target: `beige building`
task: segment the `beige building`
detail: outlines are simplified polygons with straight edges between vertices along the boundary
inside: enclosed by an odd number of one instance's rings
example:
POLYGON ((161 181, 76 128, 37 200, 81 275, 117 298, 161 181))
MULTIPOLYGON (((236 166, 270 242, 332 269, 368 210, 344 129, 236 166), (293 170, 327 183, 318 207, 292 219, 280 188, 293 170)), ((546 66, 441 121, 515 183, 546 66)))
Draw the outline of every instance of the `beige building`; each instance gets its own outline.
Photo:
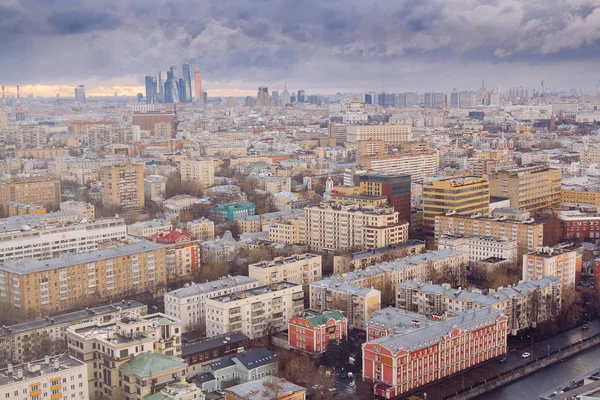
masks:
POLYGON ((15 180, 7 182, 0 182, 0 204, 8 202, 14 202, 33 205, 33 206, 48 207, 48 206, 58 208, 62 198, 61 183, 59 179, 29 179, 27 180, 15 180))
POLYGON ((310 308, 316 310, 322 311, 327 310, 340 310, 347 319, 349 328, 365 330, 373 312, 378 311, 381 307, 381 292, 375 289, 349 283, 339 282, 331 278, 327 278, 310 285, 310 308))
POLYGON ((203 217, 197 220, 189 221, 186 224, 186 230, 193 236, 197 238, 198 242, 201 242, 214 240, 215 235, 215 231, 214 222, 206 218, 203 217))
POLYGON ((265 225, 287 221, 292 219, 299 218, 304 216, 304 211, 301 209, 294 209, 290 210, 280 211, 257 215, 252 215, 240 218, 237 221, 241 233, 263 232, 265 225))
POLYGON ((125 212, 137 212, 141 210, 145 204, 144 193, 144 169, 143 165, 119 165, 115 166, 110 166, 102 167, 100 173, 102 200, 103 204, 118 206, 125 212))
POLYGON ((190 182, 195 183, 202 187, 208 187, 214 185, 214 159, 199 159, 197 160, 182 160, 180 166, 181 178, 182 182, 190 182))
POLYGON ((159 175, 149 175, 144 178, 144 190, 145 198, 149 200, 160 199, 164 199, 166 196, 166 189, 167 177, 159 175))
POLYGON ((477 217, 454 215, 439 215, 435 217, 435 238, 436 242, 443 234, 450 234, 484 236, 496 238, 506 238, 510 240, 516 240, 518 253, 519 258, 522 254, 532 251, 538 247, 543 245, 543 232, 544 226, 542 222, 537 222, 531 217, 529 212, 507 208, 498 208, 493 211, 491 217, 477 217))
POLYGON ((581 278, 582 259, 582 255, 572 250, 555 249, 548 247, 540 247, 534 252, 523 255, 523 261, 522 278, 525 280, 534 280, 552 276, 560 279, 565 286, 573 288, 578 284, 581 278))
POLYGON ((257 280, 260 284, 267 285, 273 283, 284 281, 300 284, 309 284, 322 278, 322 256, 305 252, 304 254, 297 254, 287 257, 277 257, 272 260, 267 260, 249 265, 249 277, 257 280))
POLYGON ((54 160, 55 158, 64 156, 68 155, 68 149, 60 147, 62 148, 43 148, 29 149, 15 150, 13 156, 16 158, 30 158, 40 160, 54 160))
MULTIPOLYGON (((181 338, 181 329, 179 321, 160 313, 136 317, 124 317, 119 320, 103 323, 90 322, 71 326, 67 329, 66 336, 69 355, 87 364, 88 376, 88 399, 120 398, 124 393, 120 384, 121 379, 120 370, 123 366, 140 355, 150 353, 156 353, 168 356, 180 356, 182 343, 181 338)), ((183 364, 180 370, 186 370, 183 364)))
POLYGON ((60 211, 75 211, 79 219, 95 220, 95 208, 93 204, 88 203, 84 202, 79 202, 70 200, 60 203, 60 211))
POLYGON ((285 221, 271 223, 268 227, 268 237, 270 241, 287 244, 302 244, 306 243, 306 235, 304 215, 285 221))
POLYGON ((554 205, 560 202, 561 194, 561 169, 552 169, 542 165, 536 165, 500 171, 490 175, 490 196, 510 198, 510 207, 528 211, 536 211, 549 208, 554 205))
POLYGON ((579 151, 580 155, 580 162, 587 165, 592 164, 600 164, 600 147, 596 145, 592 147, 583 148, 579 151))
POLYGON ((277 332, 287 329, 287 322, 294 316, 299 314, 304 308, 304 293, 301 285, 289 282, 280 282, 218 297, 206 299, 206 332, 208 337, 230 332, 240 332, 252 339, 264 336, 273 332, 277 332))
POLYGON ((411 182, 421 183, 426 177, 435 173, 439 164, 439 156, 437 151, 427 151, 423 152, 406 153, 369 157, 361 157, 359 161, 360 165, 365 169, 380 173, 387 173, 395 175, 411 175, 411 182))
POLYGON ((144 294, 156 297, 161 296, 166 286, 166 275, 165 246, 143 241, 131 244, 111 247, 86 253, 68 254, 56 258, 45 260, 30 259, 25 262, 21 260, 7 260, 0 264, 0 300, 20 310, 23 314, 35 317, 71 310, 92 301, 96 303, 144 294))
POLYGON ((412 129, 411 125, 391 124, 385 125, 349 125, 346 127, 347 135, 346 141, 350 143, 356 143, 362 141, 381 141, 391 145, 399 145, 404 142, 412 141, 412 129))
POLYGON ((475 215, 485 217, 489 215, 490 192, 490 182, 485 178, 469 176, 451 178, 436 180, 423 186, 423 220, 425 237, 429 241, 433 242, 434 237, 435 219, 436 215, 444 215, 448 213, 452 213, 456 215, 475 215))
POLYGON ((155 220, 144 221, 138 222, 133 224, 127 225, 127 234, 132 236, 143 237, 148 237, 157 233, 166 232, 174 229, 171 223, 165 220, 161 220, 153 219, 155 220))
POLYGON ((518 331, 530 328, 535 328, 538 323, 551 319, 560 311, 562 291, 563 286, 561 281, 553 276, 532 281, 523 281, 516 285, 491 289, 486 296, 478 289, 469 290, 452 288, 449 284, 437 285, 415 281, 408 281, 398 284, 396 288, 396 307, 402 309, 426 315, 443 315, 446 311, 464 313, 479 308, 491 307, 499 310, 508 316, 507 330, 509 334, 516 335, 518 331))
POLYGON ((409 240, 403 243, 391 245, 380 248, 370 249, 343 255, 338 255, 334 256, 334 274, 338 275, 357 270, 366 268, 375 264, 389 260, 397 259, 426 252, 425 251, 425 242, 418 240, 409 240))
POLYGON ((340 205, 332 202, 304 208, 305 216, 306 242, 311 249, 319 251, 356 250, 382 247, 393 244, 405 242, 408 238, 408 223, 404 221, 399 222, 397 213, 393 208, 383 207, 369 208, 351 205, 340 205))

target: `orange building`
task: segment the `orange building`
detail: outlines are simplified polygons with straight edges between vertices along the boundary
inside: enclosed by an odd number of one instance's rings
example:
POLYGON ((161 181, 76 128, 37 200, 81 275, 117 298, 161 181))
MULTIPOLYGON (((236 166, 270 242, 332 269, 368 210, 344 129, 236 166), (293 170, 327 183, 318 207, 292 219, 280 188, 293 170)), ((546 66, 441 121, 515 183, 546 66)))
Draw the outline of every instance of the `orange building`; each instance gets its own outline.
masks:
POLYGON ((57 179, 30 179, 32 180, 13 181, 0 183, 0 203, 14 202, 43 207, 49 206, 58 209, 61 202, 61 182, 57 179))
POLYGON ((575 251, 547 247, 543 248, 539 248, 534 252, 523 255, 522 279, 529 281, 540 279, 547 276, 553 276, 561 280, 564 285, 573 288, 581 281, 582 261, 582 255, 575 251))
POLYGON ((147 239, 157 243, 163 244, 168 246, 166 250, 166 260, 167 280, 170 281, 191 277, 200 267, 199 249, 197 239, 184 230, 178 229, 174 229, 167 232, 156 233, 147 239))

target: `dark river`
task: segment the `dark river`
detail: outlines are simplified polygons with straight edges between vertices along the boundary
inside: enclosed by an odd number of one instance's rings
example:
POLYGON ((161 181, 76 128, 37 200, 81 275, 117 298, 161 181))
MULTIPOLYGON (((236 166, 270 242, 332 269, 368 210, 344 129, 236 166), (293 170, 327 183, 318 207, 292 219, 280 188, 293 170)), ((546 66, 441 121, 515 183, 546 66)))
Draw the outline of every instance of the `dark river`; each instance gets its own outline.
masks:
POLYGON ((537 372, 523 379, 488 393, 477 398, 477 400, 539 400, 540 395, 570 380, 600 367, 600 346, 595 347, 568 359, 558 364, 553 365, 537 372))

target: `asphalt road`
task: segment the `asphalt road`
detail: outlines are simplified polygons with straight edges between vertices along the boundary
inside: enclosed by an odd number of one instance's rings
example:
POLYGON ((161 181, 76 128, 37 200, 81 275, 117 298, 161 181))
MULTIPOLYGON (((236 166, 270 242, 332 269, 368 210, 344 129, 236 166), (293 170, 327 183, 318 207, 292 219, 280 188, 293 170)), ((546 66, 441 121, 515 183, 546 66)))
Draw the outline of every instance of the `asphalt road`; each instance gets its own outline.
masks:
POLYGON ((497 376, 502 373, 535 361, 537 357, 544 357, 553 352, 567 347, 580 341, 585 338, 600 334, 600 320, 595 320, 588 323, 589 328, 584 330, 579 327, 533 344, 525 338, 525 341, 509 337, 509 351, 506 356, 506 362, 501 363, 496 359, 479 364, 471 369, 416 390, 399 399, 405 399, 413 395, 423 397, 426 392, 428 400, 437 400, 451 395, 465 388, 476 385, 497 376), (522 354, 526 352, 532 353, 530 357, 526 359, 522 358, 522 354), (514 346, 518 347, 516 351, 512 351, 514 346))

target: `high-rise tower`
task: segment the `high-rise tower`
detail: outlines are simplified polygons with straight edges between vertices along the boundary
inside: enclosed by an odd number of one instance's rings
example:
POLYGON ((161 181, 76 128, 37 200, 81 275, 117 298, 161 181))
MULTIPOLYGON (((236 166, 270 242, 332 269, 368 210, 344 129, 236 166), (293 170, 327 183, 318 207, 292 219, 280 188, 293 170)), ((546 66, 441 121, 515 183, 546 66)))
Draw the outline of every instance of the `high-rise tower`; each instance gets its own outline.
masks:
POLYGON ((205 104, 203 93, 202 82, 199 71, 199 67, 194 67, 195 87, 195 96, 197 104, 201 105, 205 104))
POLYGON ((191 76, 190 65, 187 63, 183 63, 182 66, 182 71, 183 79, 185 86, 185 100, 181 100, 187 102, 189 102, 188 103, 192 101, 192 85, 191 76))

